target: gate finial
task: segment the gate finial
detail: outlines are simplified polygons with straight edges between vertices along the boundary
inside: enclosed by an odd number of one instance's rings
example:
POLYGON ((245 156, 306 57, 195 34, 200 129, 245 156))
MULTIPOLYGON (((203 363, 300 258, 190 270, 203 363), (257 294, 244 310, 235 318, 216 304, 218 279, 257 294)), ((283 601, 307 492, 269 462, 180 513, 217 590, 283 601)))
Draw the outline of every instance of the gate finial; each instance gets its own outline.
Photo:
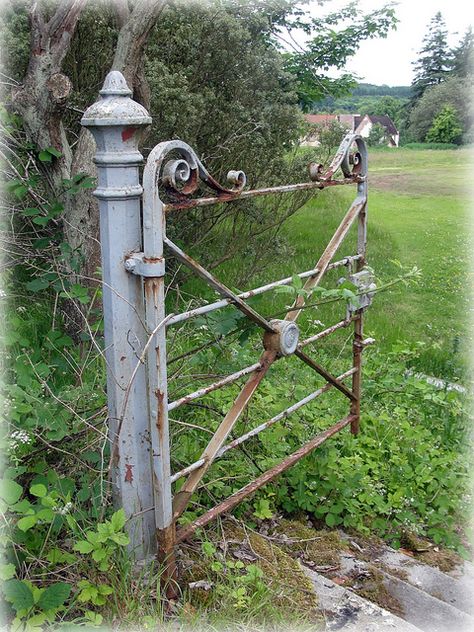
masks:
POLYGON ((143 106, 132 99, 132 91, 128 86, 124 77, 120 71, 110 71, 106 77, 102 88, 100 91, 101 98, 88 108, 85 112, 81 120, 82 125, 88 127, 103 126, 126 125, 146 125, 150 124, 152 120, 148 112, 143 106))

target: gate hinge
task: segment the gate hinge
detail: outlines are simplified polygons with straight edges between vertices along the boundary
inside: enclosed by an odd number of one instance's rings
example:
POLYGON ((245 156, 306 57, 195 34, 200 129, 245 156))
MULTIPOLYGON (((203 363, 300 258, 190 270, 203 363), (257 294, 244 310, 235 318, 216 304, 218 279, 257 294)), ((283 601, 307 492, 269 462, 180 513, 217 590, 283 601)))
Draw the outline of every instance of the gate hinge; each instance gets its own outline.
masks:
POLYGON ((124 263, 125 269, 129 272, 136 275, 144 277, 162 277, 165 273, 165 260, 163 257, 145 258, 144 253, 134 253, 126 257, 124 263))

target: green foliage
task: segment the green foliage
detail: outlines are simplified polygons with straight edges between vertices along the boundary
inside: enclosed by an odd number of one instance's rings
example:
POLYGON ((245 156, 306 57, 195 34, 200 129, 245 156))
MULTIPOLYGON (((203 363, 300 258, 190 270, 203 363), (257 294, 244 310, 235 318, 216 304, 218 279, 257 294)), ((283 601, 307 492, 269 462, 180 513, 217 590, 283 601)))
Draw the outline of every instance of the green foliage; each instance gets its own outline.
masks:
POLYGON ((310 136, 314 135, 318 142, 318 152, 323 156, 331 157, 335 151, 339 146, 341 141, 347 133, 347 128, 336 120, 331 120, 327 124, 317 125, 308 125, 310 136))
POLYGON ((457 77, 464 78, 471 76, 474 71, 474 35, 472 27, 470 25, 467 29, 465 34, 459 43, 458 47, 454 49, 453 53, 452 74, 457 77))
POLYGON ((338 79, 332 79, 328 73, 330 69, 343 70, 348 58, 354 55, 362 41, 378 37, 385 37, 397 22, 394 9, 388 5, 364 15, 354 14, 353 5, 350 4, 338 11, 334 11, 321 17, 314 17, 303 9, 297 17, 287 21, 290 27, 302 29, 309 38, 305 49, 284 54, 286 68, 296 77, 300 104, 307 111, 312 104, 327 96, 338 97, 349 93, 356 84, 355 78, 345 71, 338 79), (337 23, 338 29, 333 28, 337 23))
POLYGON ((367 139, 367 144, 372 147, 373 146, 377 146, 386 143, 386 130, 384 126, 376 122, 371 128, 369 135, 367 139))
POLYGON ((39 588, 33 585, 30 581, 24 580, 11 579, 4 584, 2 588, 5 600, 10 603, 16 615, 11 624, 11 630, 15 632, 22 632, 26 630, 30 632, 40 632, 46 625, 54 623, 57 616, 66 610, 65 604, 69 598, 71 590, 71 585, 64 582, 54 583, 45 588, 39 588))
POLYGON ((473 134, 474 119, 472 110, 465 105, 469 103, 472 86, 471 81, 455 77, 451 77, 439 85, 427 89, 422 97, 411 110, 409 120, 409 132, 414 141, 424 141, 435 119, 445 106, 449 106, 455 109, 459 124, 464 135, 464 142, 468 142, 473 134))
POLYGON ((426 141, 429 143, 446 143, 457 144, 461 141, 462 129, 456 111, 452 106, 446 105, 435 118, 431 127, 426 136, 426 141))
POLYGON ((408 143, 404 145, 404 148, 414 150, 445 150, 450 149, 450 150, 459 148, 459 146, 454 144, 438 143, 418 143, 412 142, 414 143, 408 143))
POLYGON ((446 25, 441 13, 438 11, 432 19, 427 28, 427 32, 423 40, 423 48, 418 52, 419 58, 414 62, 415 76, 412 84, 413 96, 413 100, 416 101, 421 98, 428 87, 442 83, 447 78, 452 67, 452 53, 448 46, 446 25))
POLYGON ((92 558, 98 565, 99 571, 106 571, 110 569, 112 559, 119 547, 126 546, 129 542, 129 538, 127 534, 123 533, 123 528, 125 524, 125 515, 123 509, 121 509, 113 514, 110 521, 99 524, 96 531, 87 531, 85 535, 87 539, 77 541, 74 545, 73 550, 85 555, 90 554, 92 558))

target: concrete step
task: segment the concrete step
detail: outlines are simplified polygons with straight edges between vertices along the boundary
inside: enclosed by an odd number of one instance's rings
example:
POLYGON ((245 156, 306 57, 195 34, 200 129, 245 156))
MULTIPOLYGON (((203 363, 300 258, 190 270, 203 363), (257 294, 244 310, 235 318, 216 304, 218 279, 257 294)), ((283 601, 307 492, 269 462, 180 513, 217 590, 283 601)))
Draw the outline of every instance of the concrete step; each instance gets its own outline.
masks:
POLYGON ((312 582, 319 601, 319 605, 325 617, 327 631, 356 632, 421 632, 419 628, 358 595, 350 590, 339 585, 320 574, 306 567, 302 566, 308 577, 312 582))
MULTIPOLYGON (((399 615, 406 621, 426 632, 474 632, 474 618, 454 605, 431 594, 422 587, 418 587, 405 579, 397 576, 400 571, 399 565, 389 566, 384 564, 380 566, 358 559, 354 555, 342 553, 340 557, 340 572, 342 576, 356 578, 352 586, 356 591, 358 587, 357 577, 365 577, 371 574, 371 566, 377 568, 383 579, 383 584, 389 595, 393 597, 400 609, 399 615)), ((430 567, 424 569, 414 568, 413 575, 422 578, 432 589, 434 578, 438 578, 440 582, 440 596, 444 585, 451 593, 451 598, 456 601, 455 580, 430 567)), ((397 560, 397 565, 401 561, 394 555, 397 560)), ((387 554, 386 561, 390 560, 387 554)))
POLYGON ((386 580, 385 584, 389 592, 401 603, 404 610, 404 619, 414 625, 427 632, 474 632, 474 618, 449 604, 434 597, 410 584, 385 573, 386 580))
POLYGON ((414 558, 387 547, 382 550, 372 562, 378 567, 390 574, 405 580, 414 586, 468 614, 474 617, 474 578, 461 572, 456 576, 441 571, 437 568, 423 563, 414 558))
POLYGON ((474 564, 464 561, 452 571, 442 571, 436 567, 425 563, 413 557, 396 550, 381 542, 371 543, 370 547, 360 548, 349 535, 341 531, 340 535, 351 547, 355 557, 363 553, 363 558, 382 570, 388 573, 406 581, 440 600, 445 602, 474 617, 474 564))

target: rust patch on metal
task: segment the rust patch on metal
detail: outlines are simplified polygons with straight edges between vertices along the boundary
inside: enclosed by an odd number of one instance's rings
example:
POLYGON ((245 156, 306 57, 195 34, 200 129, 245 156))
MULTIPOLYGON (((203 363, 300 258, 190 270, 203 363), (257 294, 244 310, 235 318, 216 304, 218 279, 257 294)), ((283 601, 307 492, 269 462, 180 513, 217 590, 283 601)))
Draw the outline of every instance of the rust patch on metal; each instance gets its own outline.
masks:
POLYGON ((133 465, 129 464, 125 464, 126 471, 125 474, 124 481, 128 483, 132 483, 133 481, 133 465))
POLYGON ((176 540, 175 525, 174 523, 163 529, 156 529, 157 551, 157 561, 163 568, 160 578, 162 589, 168 599, 175 599, 179 596, 177 580, 177 571, 175 555, 175 542, 176 540))

